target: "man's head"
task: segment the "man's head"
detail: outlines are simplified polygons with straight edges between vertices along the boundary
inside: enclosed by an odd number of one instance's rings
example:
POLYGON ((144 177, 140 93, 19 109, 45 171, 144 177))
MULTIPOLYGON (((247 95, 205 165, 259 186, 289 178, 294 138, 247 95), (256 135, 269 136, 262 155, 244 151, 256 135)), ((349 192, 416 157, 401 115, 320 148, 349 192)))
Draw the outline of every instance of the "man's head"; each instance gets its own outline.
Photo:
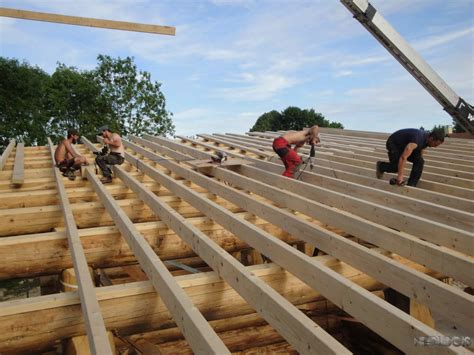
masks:
POLYGON ((443 143, 444 141, 445 135, 444 130, 441 130, 437 129, 432 131, 431 131, 428 138, 428 146, 431 147, 436 147, 443 143))
POLYGON ((102 126, 99 130, 99 135, 100 135, 104 138, 108 137, 108 136, 111 132, 108 126, 102 126))
POLYGON ((72 139, 72 143, 74 144, 78 141, 80 137, 78 131, 75 129, 69 129, 67 133, 67 139, 72 139))

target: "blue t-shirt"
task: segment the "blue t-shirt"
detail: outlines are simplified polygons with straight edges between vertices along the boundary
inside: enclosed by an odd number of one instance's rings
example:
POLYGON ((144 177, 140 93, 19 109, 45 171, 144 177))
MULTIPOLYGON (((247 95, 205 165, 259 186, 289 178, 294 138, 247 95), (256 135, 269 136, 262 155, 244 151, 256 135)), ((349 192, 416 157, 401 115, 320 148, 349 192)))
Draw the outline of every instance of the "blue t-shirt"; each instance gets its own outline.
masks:
POLYGON ((406 129, 402 129, 395 132, 388 139, 402 152, 409 143, 413 143, 417 144, 416 150, 421 150, 427 147, 427 142, 429 133, 419 129, 410 128, 406 129))

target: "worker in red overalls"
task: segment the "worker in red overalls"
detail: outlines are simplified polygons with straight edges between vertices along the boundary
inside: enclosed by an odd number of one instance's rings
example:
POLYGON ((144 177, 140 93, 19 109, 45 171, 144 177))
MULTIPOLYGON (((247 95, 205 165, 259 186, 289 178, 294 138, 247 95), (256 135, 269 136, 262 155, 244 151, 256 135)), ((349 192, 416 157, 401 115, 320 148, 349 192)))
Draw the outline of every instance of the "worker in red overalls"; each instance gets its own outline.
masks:
POLYGON ((297 153, 297 150, 306 143, 313 145, 320 143, 319 134, 319 126, 316 125, 309 128, 306 128, 300 131, 291 131, 275 139, 273 143, 273 149, 283 162, 285 166, 285 170, 283 176, 294 178, 294 174, 298 167, 302 162, 302 160, 297 153), (291 147, 292 143, 295 145, 293 149, 291 147))

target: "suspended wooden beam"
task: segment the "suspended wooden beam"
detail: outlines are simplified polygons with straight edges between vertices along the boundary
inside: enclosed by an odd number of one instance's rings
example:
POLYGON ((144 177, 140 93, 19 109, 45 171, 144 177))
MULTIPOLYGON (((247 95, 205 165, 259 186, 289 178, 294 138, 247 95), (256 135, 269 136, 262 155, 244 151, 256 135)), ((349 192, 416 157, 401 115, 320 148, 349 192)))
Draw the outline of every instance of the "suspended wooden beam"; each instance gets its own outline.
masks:
POLYGON ((98 19, 92 18, 72 16, 62 15, 47 13, 15 9, 0 7, 0 16, 5 17, 48 22, 72 25, 110 29, 158 34, 167 35, 175 35, 176 31, 175 27, 146 24, 120 21, 98 19))
POLYGON ((4 167, 11 153, 15 146, 15 140, 12 139, 7 146, 1 156, 0 161, 0 171, 3 170, 4 167))
POLYGON ((78 285, 78 292, 80 297, 82 313, 87 330, 87 336, 91 353, 95 355, 108 354, 113 354, 99 304, 95 294, 95 289, 81 242, 79 237, 77 228, 63 183, 61 174, 55 164, 53 143, 48 137, 48 143, 51 155, 52 167, 54 171, 62 214, 64 219, 69 248, 72 258, 76 278, 78 285))
POLYGON ((16 152, 14 165, 12 179, 12 184, 17 185, 22 185, 24 181, 25 176, 24 171, 24 143, 19 143, 16 148, 16 152))
MULTIPOLYGON (((254 248, 274 261, 321 293, 336 305, 340 307, 403 351, 411 352, 415 350, 413 343, 407 343, 405 339, 413 339, 418 336, 424 336, 433 335, 442 336, 439 332, 414 319, 395 307, 358 287, 346 279, 339 277, 330 270, 314 261, 306 255, 298 251, 245 221, 230 215, 226 210, 210 201, 194 195, 185 189, 184 185, 173 183, 166 187, 171 190, 197 208, 206 212, 208 216, 248 243, 254 248), (396 333, 392 329, 397 329, 396 333)), ((198 173, 188 170, 169 160, 160 159, 159 164, 179 175, 212 190, 212 180, 198 173), (201 178, 207 181, 201 184, 201 178)), ((444 349, 451 353, 464 352, 452 346, 444 349)), ((133 149, 137 153, 145 155, 147 151, 143 149, 133 149)), ((147 169, 146 173, 159 180, 159 174, 153 174, 147 169)), ((160 179, 164 185, 166 181, 160 179)), ((156 158, 162 157, 155 154, 156 158)))
POLYGON ((128 217, 118 205, 111 195, 107 192, 105 188, 94 173, 93 168, 89 166, 86 170, 87 178, 91 183, 94 189, 130 247, 136 256, 142 268, 150 279, 154 287, 160 296, 193 349, 197 353, 208 353, 227 354, 229 351, 202 315, 174 279, 166 267, 148 243, 138 231, 128 217))

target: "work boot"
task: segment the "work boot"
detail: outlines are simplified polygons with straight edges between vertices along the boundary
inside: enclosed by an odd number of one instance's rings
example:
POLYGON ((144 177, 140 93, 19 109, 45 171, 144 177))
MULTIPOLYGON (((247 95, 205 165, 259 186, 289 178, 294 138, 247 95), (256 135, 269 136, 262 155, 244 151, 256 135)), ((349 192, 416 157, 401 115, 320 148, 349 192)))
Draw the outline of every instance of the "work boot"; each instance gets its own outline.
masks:
POLYGON ((377 179, 382 179, 384 174, 384 172, 382 172, 380 168, 380 163, 382 162, 378 161, 377 160, 376 167, 376 175, 377 179))
POLYGON ((111 176, 107 176, 100 179, 100 181, 104 184, 112 183, 112 178, 111 176))
POLYGON ((63 174, 63 176, 68 178, 69 180, 74 181, 76 177, 76 176, 73 171, 69 170, 66 170, 63 174))

